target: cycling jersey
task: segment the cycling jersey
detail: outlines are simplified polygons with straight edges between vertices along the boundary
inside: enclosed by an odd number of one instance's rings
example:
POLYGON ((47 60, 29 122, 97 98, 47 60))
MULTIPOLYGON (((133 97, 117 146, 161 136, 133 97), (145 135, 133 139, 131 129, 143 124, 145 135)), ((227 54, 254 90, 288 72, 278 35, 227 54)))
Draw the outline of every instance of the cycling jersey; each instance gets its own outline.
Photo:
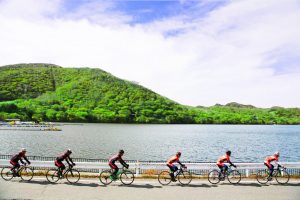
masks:
POLYGON ((230 162, 230 156, 226 154, 222 156, 217 160, 217 165, 220 166, 224 166, 224 162, 227 161, 225 162, 230 162))
POLYGON ((270 156, 266 157, 264 163, 269 169, 274 168, 274 166, 270 163, 273 161, 279 162, 278 161, 279 157, 274 155, 272 156, 270 156))
POLYGON ((175 162, 179 162, 179 157, 176 155, 172 157, 167 161, 167 165, 169 166, 173 166, 174 161, 175 162))
POLYGON ((14 163, 15 164, 19 162, 20 160, 23 164, 23 162, 22 158, 24 158, 24 161, 25 159, 27 163, 30 163, 25 155, 25 153, 21 152, 19 152, 19 153, 13 156, 10 161, 12 162, 10 162, 11 164, 14 163))
POLYGON ((118 154, 117 154, 113 156, 109 159, 109 163, 111 164, 115 164, 116 161, 118 161, 122 164, 123 163, 125 163, 121 156, 118 154))
POLYGON ((68 158, 69 159, 70 159, 69 155, 70 157, 70 153, 67 151, 65 152, 56 158, 57 161, 61 162, 68 158))

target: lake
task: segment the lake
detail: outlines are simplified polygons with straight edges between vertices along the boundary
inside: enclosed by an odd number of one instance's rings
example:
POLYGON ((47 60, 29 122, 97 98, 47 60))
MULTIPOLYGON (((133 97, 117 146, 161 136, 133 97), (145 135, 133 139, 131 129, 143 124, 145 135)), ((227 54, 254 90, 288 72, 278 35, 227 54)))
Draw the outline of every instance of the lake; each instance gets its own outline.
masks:
POLYGON ((172 155, 178 151, 182 152, 182 160, 193 161, 214 162, 229 148, 232 152, 232 161, 243 162, 262 162, 266 156, 272 154, 276 151, 280 151, 281 155, 280 161, 296 162, 300 160, 300 126, 274 125, 140 125, 118 124, 89 124, 75 125, 70 124, 60 127, 64 130, 58 132, 34 131, 8 131, 0 130, 0 154, 13 154, 23 147, 27 149, 27 155, 56 156, 61 152, 68 148, 73 149, 73 157, 96 158, 108 158, 120 149, 125 149, 125 154, 124 159, 137 160, 166 160, 172 155))

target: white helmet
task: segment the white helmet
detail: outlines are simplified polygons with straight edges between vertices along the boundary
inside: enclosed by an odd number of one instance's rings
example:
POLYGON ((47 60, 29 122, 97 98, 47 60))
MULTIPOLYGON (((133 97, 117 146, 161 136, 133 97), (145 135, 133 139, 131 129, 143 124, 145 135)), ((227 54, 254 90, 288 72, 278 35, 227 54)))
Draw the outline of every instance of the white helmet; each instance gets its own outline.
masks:
POLYGON ((275 156, 279 156, 279 152, 277 150, 274 154, 275 156))
POLYGON ((24 147, 23 149, 22 147, 21 152, 26 152, 27 151, 24 147))

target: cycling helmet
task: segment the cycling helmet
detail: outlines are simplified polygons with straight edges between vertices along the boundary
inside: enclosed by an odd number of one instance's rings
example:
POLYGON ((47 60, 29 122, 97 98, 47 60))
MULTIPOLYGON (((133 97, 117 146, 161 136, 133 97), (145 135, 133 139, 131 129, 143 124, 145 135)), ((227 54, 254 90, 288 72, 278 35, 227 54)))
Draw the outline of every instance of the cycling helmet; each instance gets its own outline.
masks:
POLYGON ((176 154, 177 156, 181 156, 181 152, 177 152, 176 154))
POLYGON ((225 152, 227 153, 226 154, 230 156, 231 155, 231 151, 229 150, 225 152))
POLYGON ((119 154, 124 154, 124 150, 119 150, 119 154))
POLYGON ((22 147, 21 152, 27 152, 27 151, 24 147, 23 149, 22 147))
POLYGON ((279 156, 279 152, 278 151, 274 153, 274 156, 279 156))
POLYGON ((67 150, 68 153, 72 153, 72 150, 70 149, 67 150))

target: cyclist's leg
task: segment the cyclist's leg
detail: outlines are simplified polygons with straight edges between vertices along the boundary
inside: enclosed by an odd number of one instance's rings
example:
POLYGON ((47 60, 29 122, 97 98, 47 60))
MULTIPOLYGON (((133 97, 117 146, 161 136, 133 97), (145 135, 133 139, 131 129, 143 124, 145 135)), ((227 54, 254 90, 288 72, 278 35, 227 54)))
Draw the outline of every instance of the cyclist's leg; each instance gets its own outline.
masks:
POLYGON ((19 176, 18 171, 20 167, 20 164, 17 162, 11 162, 13 161, 9 162, 14 166, 11 168, 11 172, 12 171, 14 175, 19 176))
POLYGON ((270 164, 270 177, 274 176, 273 175, 274 169, 274 165, 270 164))
POLYGON ((269 177, 271 177, 271 170, 272 172, 271 168, 272 170, 272 165, 268 163, 264 163, 264 165, 268 168, 269 172, 269 177))
POLYGON ((224 170, 224 176, 228 170, 228 165, 224 164, 224 168, 223 166, 224 170))
POLYGON ((64 168, 65 170, 65 165, 60 161, 56 160, 55 162, 55 166, 59 167, 58 168, 58 175, 61 176, 62 176, 63 172, 64 168))
POLYGON ((119 170, 118 166, 113 163, 109 163, 109 165, 113 171, 112 175, 116 178, 117 176, 117 174, 119 170))
POLYGON ((167 165, 170 169, 171 173, 170 174, 172 182, 173 181, 177 181, 175 180, 174 171, 175 173, 178 169, 177 166, 173 165, 168 165, 167 163, 167 165))
POLYGON ((220 179, 222 174, 223 174, 224 168, 224 163, 223 165, 219 165, 218 163, 217 167, 218 166, 220 170, 219 177, 220 179))

